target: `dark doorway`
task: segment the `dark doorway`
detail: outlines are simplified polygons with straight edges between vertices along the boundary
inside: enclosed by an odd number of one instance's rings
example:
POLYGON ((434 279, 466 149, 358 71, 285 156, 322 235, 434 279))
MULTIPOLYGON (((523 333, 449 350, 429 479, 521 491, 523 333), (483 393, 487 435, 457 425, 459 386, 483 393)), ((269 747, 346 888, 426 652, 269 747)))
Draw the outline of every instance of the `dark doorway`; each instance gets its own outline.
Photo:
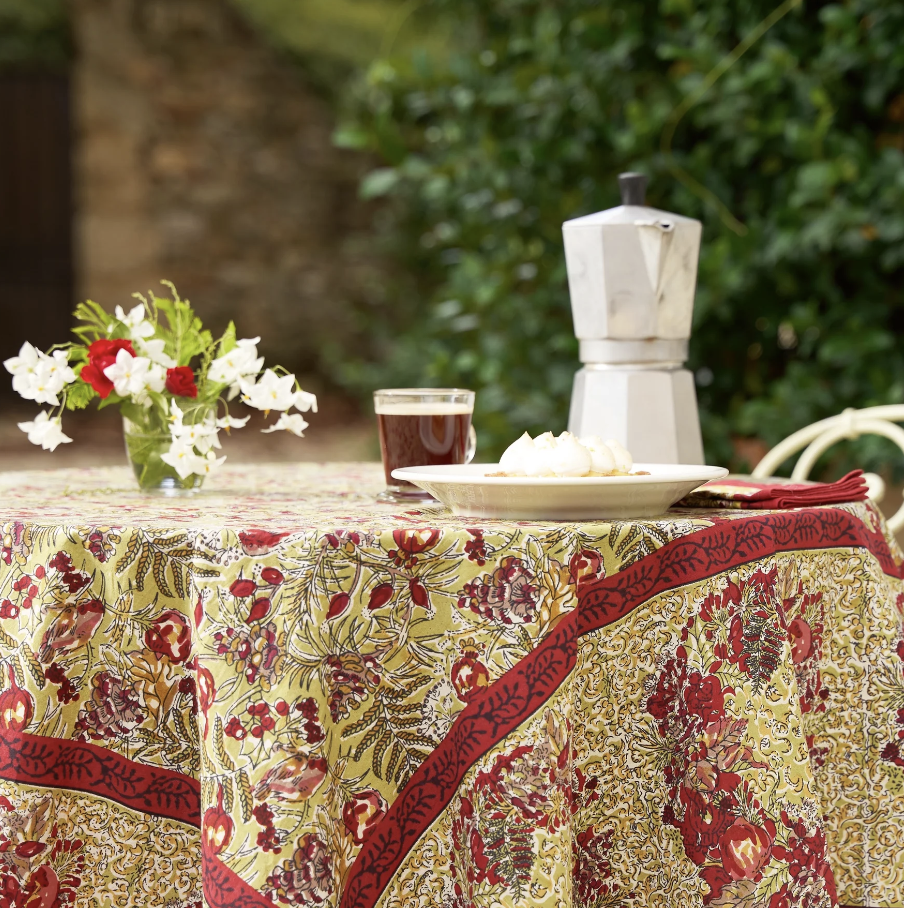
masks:
MULTIPOLYGON (((0 361, 16 353, 25 339, 43 349, 67 339, 73 299, 72 230, 71 131, 69 84, 68 76, 50 73, 0 72, 0 122, 4 123, 0 148, 0 361)), ((12 393, 4 370, 0 376, 0 394, 8 398, 12 393)))

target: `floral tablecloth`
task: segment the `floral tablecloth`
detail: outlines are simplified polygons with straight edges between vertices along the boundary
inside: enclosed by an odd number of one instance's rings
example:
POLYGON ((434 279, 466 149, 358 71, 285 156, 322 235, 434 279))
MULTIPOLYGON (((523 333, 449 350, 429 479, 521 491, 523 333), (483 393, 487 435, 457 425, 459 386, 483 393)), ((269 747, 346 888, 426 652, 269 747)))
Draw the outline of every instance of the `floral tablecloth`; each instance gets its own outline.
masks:
POLYGON ((674 511, 656 520, 569 524, 461 520, 431 507, 394 510, 372 501, 383 480, 378 466, 290 466, 226 469, 206 491, 189 499, 141 498, 124 469, 0 474, 0 906, 154 908, 290 905, 371 908, 444 906, 829 908, 836 905, 904 908, 904 642, 900 553, 868 503, 781 512, 674 511))

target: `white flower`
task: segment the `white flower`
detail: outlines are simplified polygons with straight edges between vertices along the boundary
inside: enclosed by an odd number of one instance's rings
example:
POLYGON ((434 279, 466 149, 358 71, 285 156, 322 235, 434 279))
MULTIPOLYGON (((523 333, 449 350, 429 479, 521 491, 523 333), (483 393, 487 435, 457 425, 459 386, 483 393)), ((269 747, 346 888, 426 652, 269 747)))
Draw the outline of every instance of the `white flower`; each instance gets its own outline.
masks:
POLYGON ((165 345, 165 341, 161 339, 154 339, 146 340, 136 339, 138 349, 142 353, 154 363, 162 367, 167 369, 175 367, 176 361, 164 352, 165 345))
POLYGON ((170 403, 170 420, 173 424, 171 431, 174 436, 177 436, 181 430, 183 425, 183 412, 174 399, 170 403))
POLYGON ((189 442, 195 446, 200 453, 207 453, 212 449, 221 447, 218 435, 218 429, 214 426, 211 427, 201 424, 190 426, 184 426, 182 431, 179 436, 180 441, 189 442))
POLYGON ((163 391, 166 383, 166 373, 163 367, 155 363, 152 363, 148 369, 145 380, 147 389, 159 393, 163 391))
POLYGON ((315 395, 309 392, 299 390, 295 395, 293 403, 296 408, 302 412, 307 412, 310 410, 317 413, 317 400, 315 395))
POLYGON ((60 391, 65 384, 73 383, 76 379, 76 375, 68 363, 68 353, 63 350, 55 350, 49 357, 45 354, 40 354, 41 360, 41 367, 47 369, 48 377, 54 381, 60 383, 60 391))
POLYGON ((13 375, 13 389, 25 399, 57 406, 59 402, 58 395, 67 384, 75 381, 76 377, 68 362, 68 354, 62 350, 55 351, 49 356, 33 347, 27 342, 21 347, 19 355, 5 361, 4 365, 13 375))
POLYGON ((226 459, 225 455, 219 458, 216 457, 214 453, 210 450, 205 457, 198 457, 195 463, 194 473, 201 475, 207 475, 211 473, 220 466, 226 459))
POLYGON ((296 383, 295 375, 290 374, 280 377, 272 369, 267 369, 257 383, 242 379, 240 383, 242 394, 242 399, 250 406, 266 412, 270 410, 287 410, 293 405, 295 397, 294 387, 296 383))
POLYGON ((131 338, 135 340, 152 336, 154 333, 154 327, 149 321, 145 320, 145 308, 143 304, 139 304, 131 309, 127 315, 121 306, 116 306, 114 312, 116 318, 129 328, 131 338))
POLYGON ((300 437, 303 437, 303 431, 309 425, 300 414, 292 414, 282 413, 275 424, 266 429, 262 430, 263 433, 268 433, 285 430, 290 432, 300 437))
POLYGON ((195 452, 191 443, 187 443, 180 439, 174 439, 168 452, 161 455, 161 460, 173 468, 181 479, 185 479, 194 473, 197 461, 201 459, 195 452))
POLYGON ((4 366, 9 372, 15 376, 28 373, 34 371, 38 363, 38 350, 32 345, 26 341, 20 349, 19 355, 8 359, 4 362, 4 366))
POLYGON ((52 419, 46 411, 42 411, 33 421, 18 423, 18 427, 27 434, 29 442, 39 445, 45 450, 54 451, 59 444, 73 441, 62 432, 60 417, 52 419))
POLYGON ((171 445, 170 450, 161 456, 161 460, 174 468, 180 479, 185 479, 192 474, 205 475, 210 474, 226 460, 225 456, 217 458, 213 451, 208 451, 205 456, 196 453, 191 444, 186 442, 182 439, 175 439, 171 445))
POLYGON ((234 385, 244 378, 257 375, 263 367, 264 359, 257 356, 257 345, 259 338, 241 339, 236 342, 236 347, 211 362, 208 377, 213 383, 234 385))
POLYGON ((113 382, 116 393, 123 397, 140 397, 148 390, 162 391, 165 383, 165 374, 160 366, 153 364, 147 357, 134 357, 125 350, 120 349, 117 354, 115 363, 109 366, 104 370, 104 374, 113 382))
POLYGON ((175 444, 194 446, 203 454, 215 447, 220 449, 221 445, 218 436, 218 425, 212 417, 205 418, 202 422, 191 424, 184 423, 184 412, 171 400, 171 425, 170 430, 175 444))
POLYGON ((228 432, 231 428, 243 428, 249 421, 250 417, 238 418, 233 417, 227 414, 224 418, 217 419, 216 424, 217 428, 224 429, 228 432))

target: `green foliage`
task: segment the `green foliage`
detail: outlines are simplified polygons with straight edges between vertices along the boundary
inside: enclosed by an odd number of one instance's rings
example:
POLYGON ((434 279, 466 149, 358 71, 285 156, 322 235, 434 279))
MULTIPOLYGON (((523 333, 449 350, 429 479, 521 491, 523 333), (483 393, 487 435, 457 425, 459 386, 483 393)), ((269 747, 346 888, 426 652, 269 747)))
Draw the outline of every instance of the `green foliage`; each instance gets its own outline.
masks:
POLYGON ((65 66, 71 55, 71 49, 65 0, 0 0, 0 67, 8 66, 35 65, 56 67, 65 66))
POLYGON ((777 6, 773 0, 691 2, 668 0, 434 0, 429 4, 455 21, 457 54, 439 63, 425 54, 376 63, 354 90, 342 143, 376 152, 385 164, 362 184, 363 194, 387 199, 379 229, 403 276, 384 303, 360 314, 361 329, 380 341, 379 361, 350 365, 344 379, 360 387, 431 383, 473 387, 478 391, 476 418, 483 454, 496 453, 523 430, 564 429, 573 373, 577 369, 560 228, 566 219, 618 204, 616 174, 639 169, 650 176, 648 204, 702 219, 704 230, 690 364, 697 377, 707 455, 712 462, 732 462, 734 436, 759 436, 771 444, 806 423, 849 407, 904 400, 904 354, 898 342, 904 307, 904 4, 870 0, 799 5, 746 53, 680 121, 674 139, 674 161, 727 206, 747 230, 733 233, 713 208, 675 176, 660 144, 671 115, 723 58, 777 6))
POLYGON ((413 46, 429 49, 432 55, 442 54, 445 46, 441 30, 431 29, 432 20, 421 11, 427 5, 419 0, 230 0, 233 4, 269 43, 290 56, 331 94, 336 87, 344 85, 352 69, 367 66, 381 54, 392 50, 403 52, 413 46))

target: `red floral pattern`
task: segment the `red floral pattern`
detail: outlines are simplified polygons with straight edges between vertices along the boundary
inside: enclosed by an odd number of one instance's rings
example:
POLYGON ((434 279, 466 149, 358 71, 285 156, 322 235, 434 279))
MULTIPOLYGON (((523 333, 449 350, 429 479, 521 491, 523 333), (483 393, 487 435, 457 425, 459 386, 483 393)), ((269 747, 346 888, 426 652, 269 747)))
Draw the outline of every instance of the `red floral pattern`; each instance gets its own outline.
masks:
MULTIPOLYGON (((197 907, 202 877, 207 905, 225 905, 468 906, 516 901, 587 908, 639 908, 662 899, 692 908, 834 908, 836 883, 827 858, 855 856, 836 865, 843 904, 882 904, 904 868, 863 822, 870 861, 884 859, 884 875, 863 885, 845 871, 862 853, 833 818, 839 791, 858 791, 894 837, 904 711, 900 603, 890 628, 886 597, 900 587, 878 523, 865 504, 797 515, 679 515, 673 520, 556 527, 524 524, 471 526, 431 511, 379 514, 360 495, 361 484, 286 496, 292 482, 280 482, 266 516, 259 501, 230 499, 226 518, 215 497, 151 514, 125 496, 108 514, 109 494, 77 511, 103 515, 84 527, 77 516, 55 522, 24 505, 3 517, 0 583, 0 784, 13 807, 5 826, 0 799, 0 905, 91 903, 92 886, 118 886, 124 908, 197 907), (851 718, 851 690, 876 707, 864 712, 874 753, 846 762, 826 730, 851 718), (124 854, 142 861, 144 809, 177 858, 116 874, 124 854), (850 627, 867 626, 871 633, 853 661, 842 661, 850 627), (866 770, 876 789, 861 789, 866 770)), ((73 506, 41 489, 43 515, 73 506)))
POLYGON ((819 824, 799 818, 791 820, 785 807, 762 804, 746 776, 771 767, 756 757, 748 739, 748 718, 738 718, 728 705, 736 705, 743 689, 754 693, 768 689, 785 650, 801 682, 801 712, 812 709, 811 688, 818 685, 819 671, 811 663, 821 650, 822 624, 815 619, 823 597, 805 593, 801 584, 779 583, 778 569, 755 570, 742 582, 728 581, 719 593, 710 594, 701 602, 698 614, 687 621, 674 654, 663 660, 651 683, 645 707, 654 720, 666 757, 664 773, 669 793, 662 820, 680 831, 686 855, 696 864, 708 890, 703 903, 731 904, 766 887, 790 908, 811 908, 827 898, 836 903, 835 881, 827 859, 825 836, 819 824), (806 866, 806 889, 798 879, 806 866), (764 871, 771 861, 771 873, 764 884, 764 871), (806 842, 807 855, 800 853, 800 842, 806 842))

